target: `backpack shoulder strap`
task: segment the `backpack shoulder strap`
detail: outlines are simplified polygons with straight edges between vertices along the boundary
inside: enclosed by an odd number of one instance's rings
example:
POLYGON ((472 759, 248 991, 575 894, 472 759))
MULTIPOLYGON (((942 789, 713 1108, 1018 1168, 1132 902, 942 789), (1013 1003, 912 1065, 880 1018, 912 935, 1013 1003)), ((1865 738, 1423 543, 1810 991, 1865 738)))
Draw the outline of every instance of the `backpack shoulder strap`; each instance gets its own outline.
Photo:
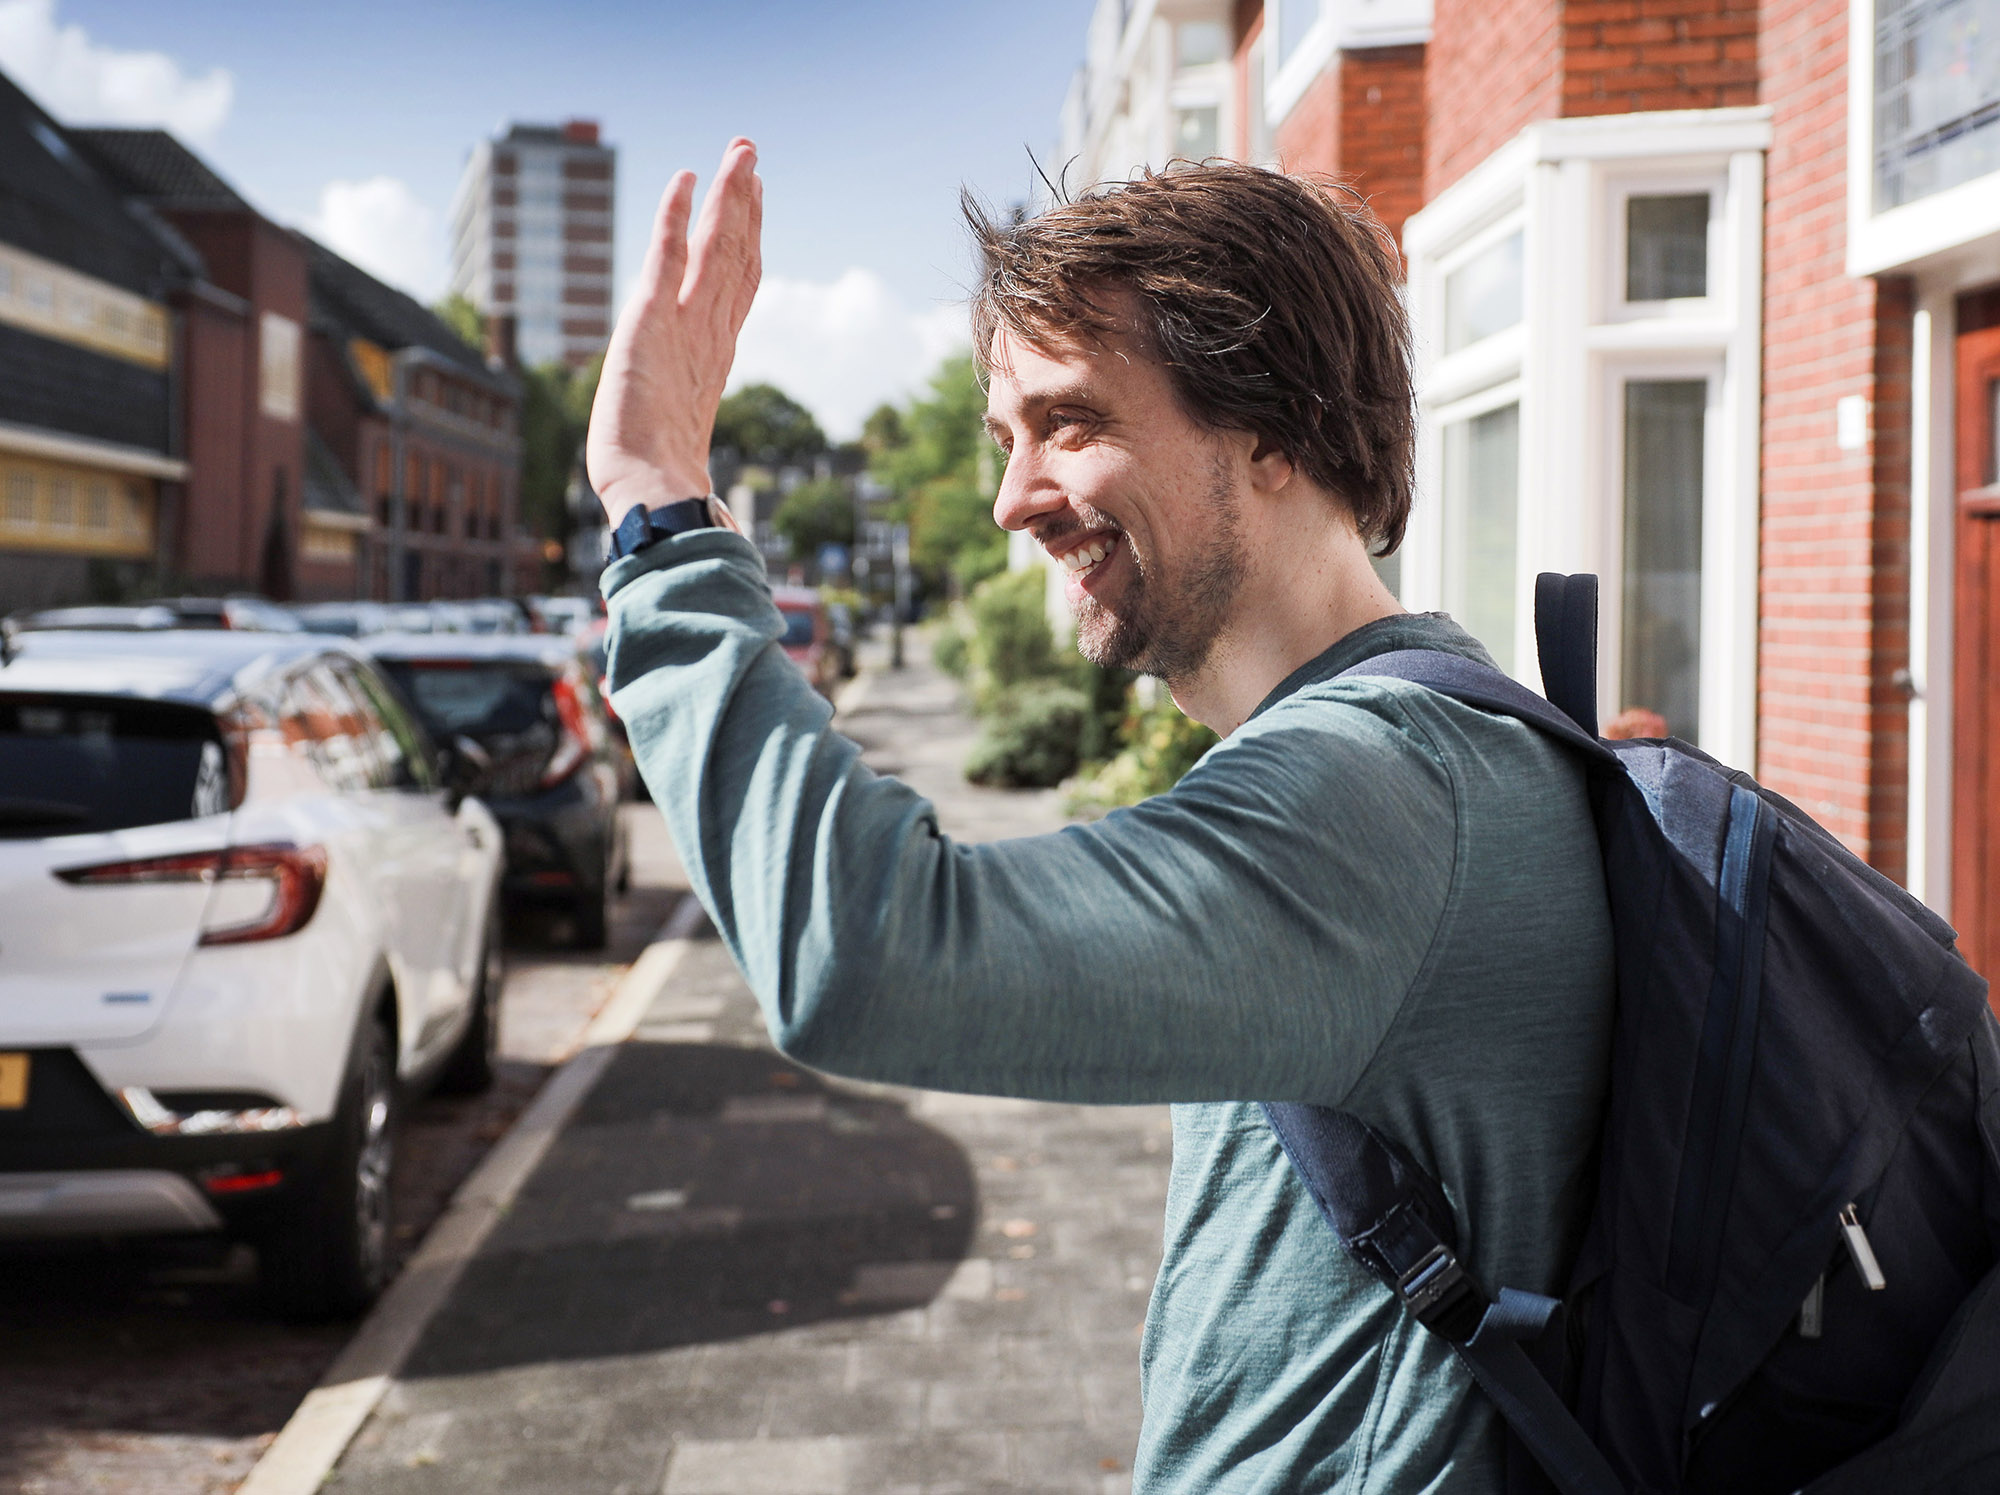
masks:
POLYGON ((1561 1306, 1554 1298, 1504 1288, 1491 1300, 1455 1254, 1455 1233, 1442 1189, 1399 1146, 1350 1113, 1304 1104, 1266 1103, 1263 1109, 1288 1158, 1344 1249, 1382 1282, 1424 1327, 1448 1341, 1511 1430, 1562 1495, 1623 1495, 1622 1487, 1605 1459, 1522 1346, 1543 1337, 1561 1306))
POLYGON ((1598 578, 1593 574, 1542 573, 1536 578, 1535 615, 1539 663, 1547 699, 1593 737, 1597 735, 1597 666, 1598 578))
POLYGON ((1617 757, 1600 739, 1559 708, 1495 668, 1465 657, 1426 649, 1397 650, 1370 658, 1342 672, 1339 678, 1360 677, 1395 678, 1418 684, 1473 706, 1519 719, 1592 759, 1614 765, 1617 757))

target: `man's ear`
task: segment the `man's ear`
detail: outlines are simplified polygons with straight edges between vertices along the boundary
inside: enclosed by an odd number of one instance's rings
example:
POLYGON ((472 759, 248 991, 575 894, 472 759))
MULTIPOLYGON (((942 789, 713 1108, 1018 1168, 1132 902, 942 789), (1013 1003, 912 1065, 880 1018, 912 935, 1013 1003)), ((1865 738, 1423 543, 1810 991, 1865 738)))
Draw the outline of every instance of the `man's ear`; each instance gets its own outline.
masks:
POLYGON ((1268 438, 1251 433, 1244 433, 1249 450, 1248 463, 1251 482, 1254 489, 1263 495, 1272 495, 1284 488, 1292 479, 1297 469, 1289 456, 1268 438))

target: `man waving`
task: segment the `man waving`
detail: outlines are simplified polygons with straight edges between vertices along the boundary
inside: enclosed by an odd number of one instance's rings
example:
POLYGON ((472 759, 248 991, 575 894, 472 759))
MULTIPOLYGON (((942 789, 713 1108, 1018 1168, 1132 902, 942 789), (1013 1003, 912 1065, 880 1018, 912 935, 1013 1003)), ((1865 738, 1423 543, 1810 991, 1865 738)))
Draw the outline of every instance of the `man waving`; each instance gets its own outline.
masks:
POLYGON ((1556 1293, 1582 1226, 1611 1025, 1611 936, 1581 770, 1529 728, 1401 682, 1340 675, 1375 654, 1416 647, 1487 658, 1448 617, 1404 613, 1369 564, 1399 543, 1411 504, 1412 395, 1396 255, 1364 208, 1314 182, 1229 164, 1185 168, 1097 191, 1016 225, 970 214, 982 264, 971 312, 975 351, 991 383, 986 426, 1007 458, 994 518, 1031 534, 1061 566, 1085 654, 1159 675, 1182 708, 1225 738, 1171 793, 1050 836, 963 847, 942 836, 924 799, 868 769, 775 643, 782 629, 759 557, 707 491, 707 438, 759 272, 760 183, 752 144, 733 141, 691 234, 693 176, 676 176, 604 366, 586 457, 617 533, 607 573, 614 701, 700 895, 787 1054, 830 1072, 900 1084, 1080 1102, 1176 1104, 1165 1258, 1148 1316, 1139 1491, 1498 1491, 1501 1426, 1453 1354, 1338 1248, 1255 1103, 1299 1100, 1348 1110, 1400 1144, 1445 1185, 1464 1260, 1481 1280, 1556 1293))

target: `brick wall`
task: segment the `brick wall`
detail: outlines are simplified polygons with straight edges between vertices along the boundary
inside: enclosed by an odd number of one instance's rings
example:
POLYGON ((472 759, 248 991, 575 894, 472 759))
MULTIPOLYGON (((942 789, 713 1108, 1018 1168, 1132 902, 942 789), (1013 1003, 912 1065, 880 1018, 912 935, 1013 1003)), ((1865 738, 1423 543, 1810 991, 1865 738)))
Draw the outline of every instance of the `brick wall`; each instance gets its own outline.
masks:
POLYGON ((1344 53, 1339 67, 1342 166, 1352 176, 1391 235, 1399 242, 1404 220, 1423 205, 1425 125, 1425 46, 1417 45, 1344 53))
POLYGON ((1756 0, 1437 0, 1429 56, 1425 196, 1435 196, 1535 120, 1557 117, 1731 106, 1757 103, 1760 7, 1756 0))
POLYGON ((1346 176, 1352 171, 1342 160, 1341 117, 1343 59, 1336 59, 1316 77, 1276 130, 1273 141, 1280 162, 1286 171, 1346 176))
POLYGON ((1573 116, 1747 105, 1757 103, 1759 6, 1755 0, 1567 0, 1562 13, 1562 115, 1573 116))
POLYGON ((1427 60, 1424 196, 1428 200, 1465 174, 1534 120, 1557 116, 1561 101, 1559 0, 1436 0, 1427 60))
POLYGON ((1763 97, 1773 108, 1774 143, 1767 160, 1759 670, 1759 776, 1804 807, 1882 871, 1898 878, 1905 872, 1906 708, 1893 676, 1907 664, 1909 337, 1911 290, 1908 282, 1858 280, 1845 275, 1847 6, 1844 0, 1765 0, 1759 41, 1763 97), (1849 395, 1873 401, 1870 448, 1843 452, 1836 443, 1836 402, 1849 395))

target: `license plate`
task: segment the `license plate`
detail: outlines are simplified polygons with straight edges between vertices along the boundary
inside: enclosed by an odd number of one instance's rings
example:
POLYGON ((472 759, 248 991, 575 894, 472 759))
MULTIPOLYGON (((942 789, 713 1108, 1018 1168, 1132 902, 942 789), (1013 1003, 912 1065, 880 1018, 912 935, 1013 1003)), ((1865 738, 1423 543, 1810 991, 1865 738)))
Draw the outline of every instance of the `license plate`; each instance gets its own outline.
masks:
POLYGON ((16 1110, 25 1108, 27 1103, 30 1063, 30 1055, 23 1053, 0 1053, 0 1110, 16 1110))

